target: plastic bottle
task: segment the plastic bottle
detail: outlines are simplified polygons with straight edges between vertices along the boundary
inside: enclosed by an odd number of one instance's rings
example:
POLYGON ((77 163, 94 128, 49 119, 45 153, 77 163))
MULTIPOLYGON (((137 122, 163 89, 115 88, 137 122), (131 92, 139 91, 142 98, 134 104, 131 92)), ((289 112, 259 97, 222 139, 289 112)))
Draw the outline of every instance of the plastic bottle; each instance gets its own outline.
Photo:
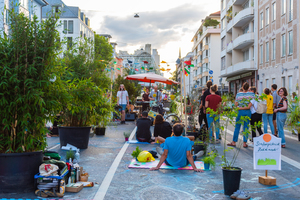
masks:
POLYGON ((80 161, 80 156, 79 149, 77 149, 75 154, 75 158, 79 164, 80 161))

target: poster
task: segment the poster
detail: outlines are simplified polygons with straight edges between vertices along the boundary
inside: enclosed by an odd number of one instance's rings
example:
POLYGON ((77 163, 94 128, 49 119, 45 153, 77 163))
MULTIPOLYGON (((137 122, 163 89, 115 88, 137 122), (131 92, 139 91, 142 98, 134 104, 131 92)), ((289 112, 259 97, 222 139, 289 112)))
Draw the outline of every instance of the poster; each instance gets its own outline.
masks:
POLYGON ((281 138, 278 138, 272 135, 267 133, 268 134, 264 134, 259 137, 255 137, 254 140, 254 144, 253 159, 254 169, 261 170, 281 170, 281 138))

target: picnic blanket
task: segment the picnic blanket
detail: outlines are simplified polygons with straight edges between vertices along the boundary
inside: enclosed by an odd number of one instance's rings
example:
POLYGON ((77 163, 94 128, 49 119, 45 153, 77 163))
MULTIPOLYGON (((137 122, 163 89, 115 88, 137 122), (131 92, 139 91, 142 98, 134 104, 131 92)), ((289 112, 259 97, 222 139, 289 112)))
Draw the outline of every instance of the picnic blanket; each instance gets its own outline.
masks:
MULTIPOLYGON (((145 169, 149 169, 156 166, 159 162, 159 160, 156 160, 152 162, 140 162, 135 160, 137 159, 132 159, 130 164, 129 164, 128 168, 134 168, 145 169)), ((166 165, 164 162, 160 168, 161 169, 170 169, 187 170, 193 170, 192 166, 190 164, 185 167, 181 168, 178 168, 166 165)), ((204 165, 203 161, 195 161, 195 163, 196 167, 201 169, 204 170, 204 165)))

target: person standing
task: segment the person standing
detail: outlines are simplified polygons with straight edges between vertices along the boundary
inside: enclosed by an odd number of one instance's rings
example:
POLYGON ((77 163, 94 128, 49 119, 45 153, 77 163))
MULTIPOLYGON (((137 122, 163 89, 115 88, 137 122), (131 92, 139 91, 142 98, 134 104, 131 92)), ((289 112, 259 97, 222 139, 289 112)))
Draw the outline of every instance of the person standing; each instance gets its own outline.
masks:
MULTIPOLYGON (((236 142, 238 141, 238 138, 240 130, 241 125, 243 124, 243 132, 247 131, 245 130, 248 129, 249 129, 249 124, 250 120, 246 120, 242 123, 239 123, 240 120, 242 116, 245 117, 249 117, 249 119, 251 119, 251 113, 250 109, 240 109, 248 106, 250 101, 254 98, 255 98, 255 94, 252 92, 248 92, 249 86, 250 85, 246 82, 245 82, 242 87, 244 91, 237 94, 236 95, 236 101, 235 103, 239 109, 238 111, 238 115, 236 119, 236 123, 233 137, 233 141, 230 143, 226 145, 231 146, 236 146, 236 142)), ((248 147, 247 143, 248 135, 244 135, 243 138, 243 147, 246 148, 248 147)))
MULTIPOLYGON (((212 82, 210 79, 208 82, 207 80, 206 86, 207 84, 207 89, 203 94, 201 98, 201 99, 203 110, 204 115, 203 115, 206 126, 207 128, 208 126, 208 124, 206 115, 204 107, 205 107, 205 100, 208 95, 210 95, 210 87, 212 86, 212 82)), ((217 90, 216 94, 220 96, 220 94, 217 90)))
POLYGON ((267 109, 266 113, 262 114, 263 121, 264 125, 264 133, 267 133, 268 131, 268 123, 269 123, 271 131, 273 135, 275 134, 274 129, 273 122, 272 124, 273 114, 273 97, 274 96, 270 95, 270 91, 267 87, 266 89, 265 87, 264 92, 267 96, 265 99, 267 102, 267 109))
MULTIPOLYGON (((216 84, 210 87, 210 92, 211 94, 206 97, 205 101, 205 110, 208 108, 212 109, 215 112, 219 110, 217 109, 221 107, 222 99, 219 95, 216 95, 218 88, 216 84)), ((207 115, 207 120, 208 124, 209 136, 210 141, 212 141, 213 132, 212 127, 213 129, 213 123, 215 124, 216 134, 216 139, 215 143, 220 143, 219 138, 219 132, 220 132, 218 124, 220 120, 219 114, 210 114, 208 110, 207 115)))
MULTIPOLYGON (((277 86, 276 84, 272 84, 271 88, 273 99, 273 110, 276 109, 278 104, 281 99, 279 95, 277 93, 277 86)), ((276 115, 277 115, 274 111, 273 113, 273 127, 274 125, 275 136, 278 136, 278 133, 276 121, 276 115)))
POLYGON ((203 95, 206 90, 206 88, 203 88, 202 90, 202 94, 200 98, 199 114, 199 115, 198 119, 200 128, 203 122, 203 120, 206 124, 205 119, 207 117, 204 117, 205 114, 204 113, 202 104, 202 100, 201 100, 203 95))
POLYGON ((149 103, 145 103, 145 101, 148 102, 150 101, 149 94, 149 88, 146 88, 146 92, 142 95, 142 99, 143 103, 142 107, 142 111, 146 111, 149 106, 149 103))
POLYGON ((161 105, 162 99, 162 95, 160 91, 158 91, 157 86, 156 84, 154 87, 154 90, 150 92, 150 97, 149 95, 150 100, 155 101, 156 101, 156 103, 159 107, 159 113, 162 114, 162 103, 161 105))
POLYGON ((129 105, 129 101, 128 92, 126 90, 124 85, 122 84, 121 83, 119 91, 117 93, 117 105, 120 106, 121 106, 121 123, 119 124, 125 124, 125 114, 126 106, 129 105))
POLYGON ((286 146, 286 144, 284 132, 284 127, 287 116, 286 114, 288 106, 288 101, 286 97, 288 94, 287 90, 285 87, 281 87, 277 92, 281 99, 277 106, 277 109, 274 110, 275 113, 277 113, 276 120, 278 128, 278 132, 279 136, 281 139, 282 148, 285 148, 286 146))

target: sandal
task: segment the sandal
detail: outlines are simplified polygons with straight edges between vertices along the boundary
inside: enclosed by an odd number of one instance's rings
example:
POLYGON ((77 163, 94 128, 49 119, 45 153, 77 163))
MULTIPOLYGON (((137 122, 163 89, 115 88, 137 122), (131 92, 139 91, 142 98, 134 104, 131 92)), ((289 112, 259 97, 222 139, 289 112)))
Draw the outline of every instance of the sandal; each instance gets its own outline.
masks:
POLYGON ((35 192, 35 196, 36 195, 40 197, 47 198, 48 196, 45 192, 40 190, 36 190, 35 192))
POLYGON ((229 143, 228 142, 227 146, 231 146, 236 147, 236 144, 233 144, 233 142, 229 143))
POLYGON ((280 146, 283 148, 286 148, 286 146, 284 145, 280 146))
POLYGON ((247 144, 243 144, 243 148, 247 148, 249 146, 247 144))

